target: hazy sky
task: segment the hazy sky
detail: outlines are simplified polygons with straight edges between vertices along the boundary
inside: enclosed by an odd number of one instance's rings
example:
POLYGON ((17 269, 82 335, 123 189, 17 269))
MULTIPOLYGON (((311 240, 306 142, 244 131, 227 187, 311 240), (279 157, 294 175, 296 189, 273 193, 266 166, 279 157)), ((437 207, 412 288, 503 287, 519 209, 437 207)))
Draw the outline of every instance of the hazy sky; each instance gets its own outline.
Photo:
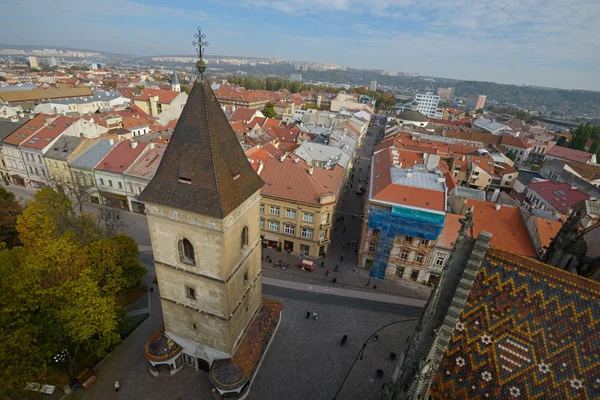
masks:
POLYGON ((594 90, 600 90, 600 0, 297 0, 241 0, 167 0, 0 0, 0 43, 75 47, 142 55, 193 54, 191 43, 196 26, 202 26, 210 43, 207 53, 330 62, 359 68, 388 69, 443 77, 594 90))

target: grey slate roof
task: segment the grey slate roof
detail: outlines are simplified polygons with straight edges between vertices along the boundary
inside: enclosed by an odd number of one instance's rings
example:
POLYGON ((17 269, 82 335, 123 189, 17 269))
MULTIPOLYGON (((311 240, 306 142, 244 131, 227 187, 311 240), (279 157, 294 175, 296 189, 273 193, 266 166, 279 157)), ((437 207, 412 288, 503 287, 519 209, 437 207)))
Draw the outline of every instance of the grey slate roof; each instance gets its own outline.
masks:
POLYGON ((67 158, 77 147, 83 140, 83 139, 79 137, 67 136, 62 135, 54 144, 50 150, 45 153, 45 157, 57 160, 65 161, 67 158))
POLYGON ((7 137, 8 136, 17 129, 22 126, 23 122, 27 122, 24 119, 22 123, 13 122, 6 120, 0 120, 0 141, 7 137))
POLYGON ((124 96, 118 91, 102 91, 94 90, 92 96, 78 97, 74 97, 62 99, 52 99, 47 103, 60 104, 85 104, 94 102, 99 101, 108 101, 124 96))
POLYGON ((76 168, 88 170, 92 170, 96 165, 115 145, 111 145, 109 140, 100 140, 87 150, 74 159, 70 164, 71 167, 76 168))
POLYGON ((195 82, 157 171, 154 177, 139 197, 142 201, 155 203, 222 219, 233 211, 265 184, 252 168, 238 141, 207 80, 202 79, 195 82))
POLYGON ((461 187, 457 187, 455 192, 455 196, 458 197, 478 200, 482 201, 486 201, 486 199, 485 192, 481 190, 470 188, 461 187))
POLYGON ((173 75, 171 84, 173 85, 175 84, 179 84, 179 80, 178 77, 177 72, 174 68, 173 73, 173 75))

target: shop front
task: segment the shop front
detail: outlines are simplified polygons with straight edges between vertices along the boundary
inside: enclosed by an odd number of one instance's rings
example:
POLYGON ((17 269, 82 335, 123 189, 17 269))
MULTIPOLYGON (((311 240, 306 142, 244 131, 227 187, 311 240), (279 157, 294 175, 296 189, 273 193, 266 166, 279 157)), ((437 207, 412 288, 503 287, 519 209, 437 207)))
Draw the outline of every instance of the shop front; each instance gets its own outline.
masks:
POLYGON ((131 211, 135 213, 141 214, 145 214, 145 205, 144 203, 132 200, 131 201, 131 211))
POLYGON ((46 184, 46 183, 41 181, 33 180, 34 179, 30 180, 30 184, 33 189, 39 189, 47 185, 46 184))
POLYGON ((12 180, 14 184, 20 186, 25 187, 25 179, 19 175, 12 175, 12 180))
POLYGON ((116 208, 127 211, 129 210, 128 205, 127 197, 118 195, 112 193, 104 192, 100 192, 104 205, 111 207, 116 208))
POLYGON ((276 250, 279 245, 279 240, 280 240, 279 236, 268 234, 266 234, 263 239, 266 244, 267 242, 267 246, 276 250))

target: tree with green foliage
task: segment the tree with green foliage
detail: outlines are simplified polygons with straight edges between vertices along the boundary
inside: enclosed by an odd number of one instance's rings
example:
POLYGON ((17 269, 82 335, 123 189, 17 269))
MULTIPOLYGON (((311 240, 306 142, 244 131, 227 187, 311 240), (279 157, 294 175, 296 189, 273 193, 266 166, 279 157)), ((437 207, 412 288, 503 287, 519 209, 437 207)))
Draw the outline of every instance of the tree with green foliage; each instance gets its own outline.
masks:
POLYGON ((0 243, 5 243, 8 248, 14 247, 20 244, 20 242, 16 228, 17 217, 22 213, 22 208, 18 202, 17 202, 13 193, 0 186, 0 243))
POLYGON ((560 136, 557 141, 556 145, 558 146, 562 146, 564 147, 566 145, 567 139, 565 136, 560 136))
POLYGON ((318 108, 317 104, 308 103, 304 103, 303 105, 303 109, 307 110, 309 109, 313 109, 318 110, 319 106, 318 108))
POLYGON ((484 109, 482 108, 480 108, 475 111, 477 114, 484 114, 484 109))
POLYGON ((265 117, 272 118, 276 118, 278 115, 276 111, 275 112, 273 103, 267 103, 265 107, 263 108, 262 112, 265 117))
POLYGON ((2 309, 0 316, 0 398, 23 398, 30 397, 25 388, 29 382, 64 385, 92 360, 103 356, 120 341, 120 330, 124 324, 124 313, 118 299, 119 294, 139 286, 144 271, 137 260, 138 251, 134 241, 123 234, 107 238, 91 217, 84 214, 74 217, 70 213, 69 198, 45 186, 35 194, 34 199, 17 219, 17 229, 23 245, 10 249, 0 245, 0 302, 2 309))
POLYGON ((509 151, 505 153, 506 157, 507 157, 513 161, 517 160, 516 159, 516 154, 514 150, 509 150, 509 151))
POLYGON ((5 77, 0 75, 0 82, 6 82, 6 78, 5 77))
POLYGON ((591 139, 592 135, 594 132, 594 128, 588 123, 586 124, 580 124, 577 128, 573 133, 573 138, 570 143, 569 147, 573 149, 584 151, 587 143, 589 139, 591 139))
POLYGON ((191 89, 189 87, 185 86, 180 86, 180 91, 186 93, 188 96, 191 92, 191 89))

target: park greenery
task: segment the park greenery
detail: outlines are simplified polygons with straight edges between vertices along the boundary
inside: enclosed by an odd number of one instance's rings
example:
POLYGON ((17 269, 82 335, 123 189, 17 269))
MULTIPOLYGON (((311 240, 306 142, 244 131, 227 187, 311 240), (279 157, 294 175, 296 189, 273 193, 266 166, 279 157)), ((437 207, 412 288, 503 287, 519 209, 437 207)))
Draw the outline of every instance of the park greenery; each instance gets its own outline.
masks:
POLYGON ((137 246, 133 239, 123 234, 110 235, 99 225, 94 216, 79 212, 67 196, 48 187, 41 188, 24 210, 0 186, 0 199, 2 207, 8 207, 11 212, 0 223, 3 241, 0 245, 0 301, 2 305, 0 320, 0 398, 22 398, 29 397, 25 390, 26 385, 31 382, 61 386, 71 383, 79 371, 104 356, 120 342, 122 333, 127 331, 126 315, 120 301, 123 296, 140 287, 145 270, 139 263, 137 246))
POLYGON ((265 117, 272 118, 276 118, 278 115, 274 108, 274 107, 273 103, 270 103, 270 102, 266 104, 262 111, 262 112, 265 117))
POLYGON ((573 138, 569 143, 569 147, 573 149, 585 151, 595 154, 600 158, 600 126, 593 126, 589 123, 584 124, 580 124, 573 132, 573 138), (586 151, 587 144, 590 139, 592 140, 591 146, 586 151))

